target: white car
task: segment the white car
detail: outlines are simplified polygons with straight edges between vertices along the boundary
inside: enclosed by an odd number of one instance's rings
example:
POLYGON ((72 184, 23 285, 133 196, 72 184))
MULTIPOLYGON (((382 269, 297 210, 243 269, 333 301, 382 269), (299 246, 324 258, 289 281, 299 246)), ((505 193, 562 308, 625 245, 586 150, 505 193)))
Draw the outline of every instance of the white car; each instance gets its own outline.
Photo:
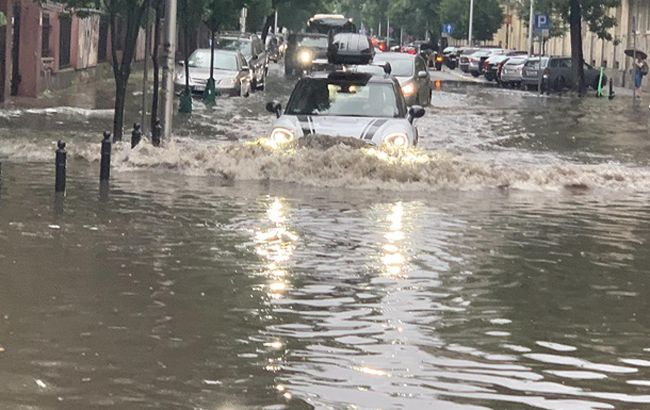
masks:
POLYGON ((416 118, 422 117, 426 111, 420 106, 407 107, 400 85, 394 77, 369 73, 344 71, 336 71, 329 73, 321 73, 301 79, 296 85, 284 112, 278 102, 267 103, 267 110, 277 115, 270 137, 276 144, 284 144, 309 135, 323 135, 335 137, 353 137, 374 145, 384 145, 400 148, 415 146, 418 141, 418 131, 414 123, 416 118))

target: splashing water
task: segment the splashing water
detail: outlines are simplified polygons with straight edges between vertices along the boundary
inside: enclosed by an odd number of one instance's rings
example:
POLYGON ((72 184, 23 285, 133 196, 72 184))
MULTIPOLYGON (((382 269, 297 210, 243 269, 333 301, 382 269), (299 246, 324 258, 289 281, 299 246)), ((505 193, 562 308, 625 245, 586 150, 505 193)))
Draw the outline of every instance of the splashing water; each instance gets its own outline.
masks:
MULTIPOLYGON (((300 140, 300 144, 284 147, 275 146, 269 139, 261 138, 251 142, 219 143, 189 139, 176 139, 160 149, 145 143, 132 150, 128 143, 116 143, 113 149, 113 167, 117 172, 144 169, 163 169, 189 175, 216 175, 228 181, 246 180, 251 181, 277 181, 295 183, 311 186, 410 191, 422 190, 433 191, 442 189, 473 190, 488 188, 510 188, 523 190, 594 189, 602 188, 615 190, 650 191, 650 170, 613 163, 587 165, 561 161, 550 164, 511 164, 481 160, 468 156, 452 154, 443 150, 424 151, 416 148, 400 151, 391 151, 383 148, 363 145, 353 141, 312 136, 300 140)), ((52 146, 23 141, 11 141, 0 146, 0 156, 31 161, 48 161, 52 159, 52 146)), ((71 143, 68 148, 69 158, 92 162, 99 161, 100 152, 97 144, 83 143, 71 143)))

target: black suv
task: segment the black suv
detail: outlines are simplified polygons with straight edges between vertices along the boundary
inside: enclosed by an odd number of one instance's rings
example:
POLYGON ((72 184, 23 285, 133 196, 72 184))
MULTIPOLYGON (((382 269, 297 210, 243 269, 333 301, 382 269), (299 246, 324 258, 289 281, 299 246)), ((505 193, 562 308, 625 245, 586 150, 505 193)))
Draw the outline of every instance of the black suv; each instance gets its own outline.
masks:
POLYGON ((219 49, 238 51, 245 57, 249 65, 251 72, 251 88, 254 90, 262 90, 265 88, 267 75, 268 71, 269 59, 263 43, 259 37, 255 34, 248 33, 226 32, 219 35, 216 46, 219 49))

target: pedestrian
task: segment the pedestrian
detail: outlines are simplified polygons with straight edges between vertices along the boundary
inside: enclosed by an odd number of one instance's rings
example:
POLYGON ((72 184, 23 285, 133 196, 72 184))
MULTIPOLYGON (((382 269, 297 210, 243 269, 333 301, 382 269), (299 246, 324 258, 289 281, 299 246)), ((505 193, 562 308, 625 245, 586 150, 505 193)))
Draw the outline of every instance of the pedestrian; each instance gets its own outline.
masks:
POLYGON ((649 67, 646 59, 641 56, 637 56, 634 64, 635 74, 635 85, 637 98, 641 98, 641 92, 642 92, 641 88, 643 77, 649 73, 649 67))

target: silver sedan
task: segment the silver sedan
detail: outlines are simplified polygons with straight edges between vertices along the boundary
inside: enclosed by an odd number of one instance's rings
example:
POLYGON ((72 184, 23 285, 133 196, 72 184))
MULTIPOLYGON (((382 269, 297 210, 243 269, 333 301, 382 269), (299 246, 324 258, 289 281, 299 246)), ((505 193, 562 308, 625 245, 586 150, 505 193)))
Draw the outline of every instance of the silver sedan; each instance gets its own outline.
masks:
MULTIPOLYGON (((213 75, 215 82, 217 93, 221 95, 242 96, 246 97, 250 95, 251 89, 251 73, 245 58, 238 51, 215 50, 214 55, 214 64, 213 75)), ((175 87, 177 91, 183 91, 188 83, 190 90, 194 93, 201 93, 205 91, 208 80, 210 77, 211 53, 211 49, 197 49, 189 58, 187 70, 182 61, 181 66, 177 71, 177 75, 175 81, 175 87), (185 77, 189 71, 189 80, 185 77)))
POLYGON ((432 91, 433 88, 431 78, 425 61, 421 56, 404 53, 389 52, 385 53, 377 54, 373 60, 373 64, 382 65, 389 63, 391 67, 391 75, 398 79, 408 106, 417 105, 426 106, 430 104, 432 91))

